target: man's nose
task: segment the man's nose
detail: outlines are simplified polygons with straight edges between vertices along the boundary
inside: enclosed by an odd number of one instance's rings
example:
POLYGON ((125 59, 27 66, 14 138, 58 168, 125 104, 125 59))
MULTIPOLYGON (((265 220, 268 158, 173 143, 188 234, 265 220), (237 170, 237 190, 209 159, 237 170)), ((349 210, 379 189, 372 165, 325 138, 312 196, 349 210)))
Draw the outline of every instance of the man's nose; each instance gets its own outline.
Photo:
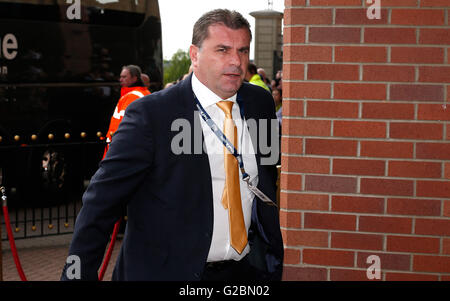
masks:
POLYGON ((233 51, 230 53, 230 57, 229 59, 230 65, 237 66, 239 67, 241 64, 241 57, 238 51, 233 51))

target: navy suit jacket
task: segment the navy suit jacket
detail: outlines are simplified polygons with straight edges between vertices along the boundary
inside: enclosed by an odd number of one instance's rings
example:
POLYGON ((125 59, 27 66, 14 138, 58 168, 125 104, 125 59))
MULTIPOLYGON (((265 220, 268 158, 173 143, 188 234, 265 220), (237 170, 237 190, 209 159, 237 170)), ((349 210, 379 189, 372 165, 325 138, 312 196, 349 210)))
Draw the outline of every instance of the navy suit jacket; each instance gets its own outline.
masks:
MULTIPOLYGON (((213 228, 213 201, 211 173, 207 154, 174 154, 171 150, 172 139, 181 132, 171 130, 172 122, 178 118, 190 121, 192 138, 195 130, 202 132, 199 120, 194 123, 194 118, 200 118, 194 100, 190 77, 171 88, 154 93, 134 102, 127 108, 125 116, 112 140, 109 150, 83 196, 83 205, 77 218, 69 254, 79 256, 81 265, 81 280, 97 280, 97 274, 114 224, 120 217, 126 204, 128 220, 123 242, 113 274, 113 280, 177 280, 186 281, 199 280, 205 265, 210 247, 213 228)), ((277 207, 267 205, 256 197, 253 202, 251 227, 249 231, 250 261, 269 280, 281 280, 283 257, 283 247, 277 207)), ((259 87, 244 83, 238 92, 240 97, 242 112, 246 119, 275 119, 274 103, 270 94, 259 87)), ((276 167, 272 165, 261 165, 261 151, 255 149, 259 176, 258 188, 273 200, 276 200, 276 167)), ((70 265, 66 264, 62 274, 62 280, 67 280, 66 269, 70 265)))

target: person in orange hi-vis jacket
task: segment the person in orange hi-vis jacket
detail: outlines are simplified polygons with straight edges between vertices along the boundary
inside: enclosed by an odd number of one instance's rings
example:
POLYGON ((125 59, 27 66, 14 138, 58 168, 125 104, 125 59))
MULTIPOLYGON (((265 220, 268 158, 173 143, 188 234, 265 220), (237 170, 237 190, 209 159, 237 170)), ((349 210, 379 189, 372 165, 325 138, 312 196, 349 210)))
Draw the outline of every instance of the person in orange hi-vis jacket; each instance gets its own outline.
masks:
POLYGON ((124 117, 125 111, 129 104, 138 99, 145 96, 151 94, 150 92, 144 84, 141 78, 141 71, 140 67, 133 65, 123 66, 120 76, 121 92, 121 97, 118 102, 115 108, 114 113, 111 119, 108 131, 106 137, 106 142, 107 142, 103 156, 104 158, 109 148, 109 144, 111 141, 114 134, 117 130, 121 121, 124 117))

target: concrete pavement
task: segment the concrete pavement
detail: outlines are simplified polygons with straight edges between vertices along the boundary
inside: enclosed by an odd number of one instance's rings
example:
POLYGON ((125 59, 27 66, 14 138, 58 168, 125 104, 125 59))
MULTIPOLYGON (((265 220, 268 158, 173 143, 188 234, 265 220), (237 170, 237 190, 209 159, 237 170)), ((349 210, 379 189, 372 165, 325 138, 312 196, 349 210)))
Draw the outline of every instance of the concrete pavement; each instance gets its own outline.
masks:
MULTIPOLYGON (((26 276, 28 281, 59 281, 64 264, 68 255, 68 250, 72 236, 72 233, 52 236, 22 239, 16 241, 16 245, 23 270, 26 276)), ((2 241, 3 267, 3 281, 21 281, 15 265, 8 241, 2 241)), ((110 281, 115 263, 122 241, 121 239, 117 239, 115 247, 106 273, 105 273, 104 281, 110 281)))

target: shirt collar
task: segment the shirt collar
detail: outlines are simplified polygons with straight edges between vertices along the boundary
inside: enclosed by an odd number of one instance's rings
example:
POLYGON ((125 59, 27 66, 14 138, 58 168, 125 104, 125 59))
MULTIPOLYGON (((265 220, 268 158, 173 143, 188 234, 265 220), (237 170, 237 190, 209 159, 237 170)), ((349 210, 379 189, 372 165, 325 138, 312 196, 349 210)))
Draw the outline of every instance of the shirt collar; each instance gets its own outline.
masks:
MULTIPOLYGON (((217 95, 202 83, 200 81, 193 72, 192 81, 192 88, 194 93, 202 106, 205 108, 209 106, 215 105, 218 101, 223 101, 223 99, 217 95)), ((225 100, 230 101, 236 103, 237 94, 234 94, 233 96, 225 100)))

